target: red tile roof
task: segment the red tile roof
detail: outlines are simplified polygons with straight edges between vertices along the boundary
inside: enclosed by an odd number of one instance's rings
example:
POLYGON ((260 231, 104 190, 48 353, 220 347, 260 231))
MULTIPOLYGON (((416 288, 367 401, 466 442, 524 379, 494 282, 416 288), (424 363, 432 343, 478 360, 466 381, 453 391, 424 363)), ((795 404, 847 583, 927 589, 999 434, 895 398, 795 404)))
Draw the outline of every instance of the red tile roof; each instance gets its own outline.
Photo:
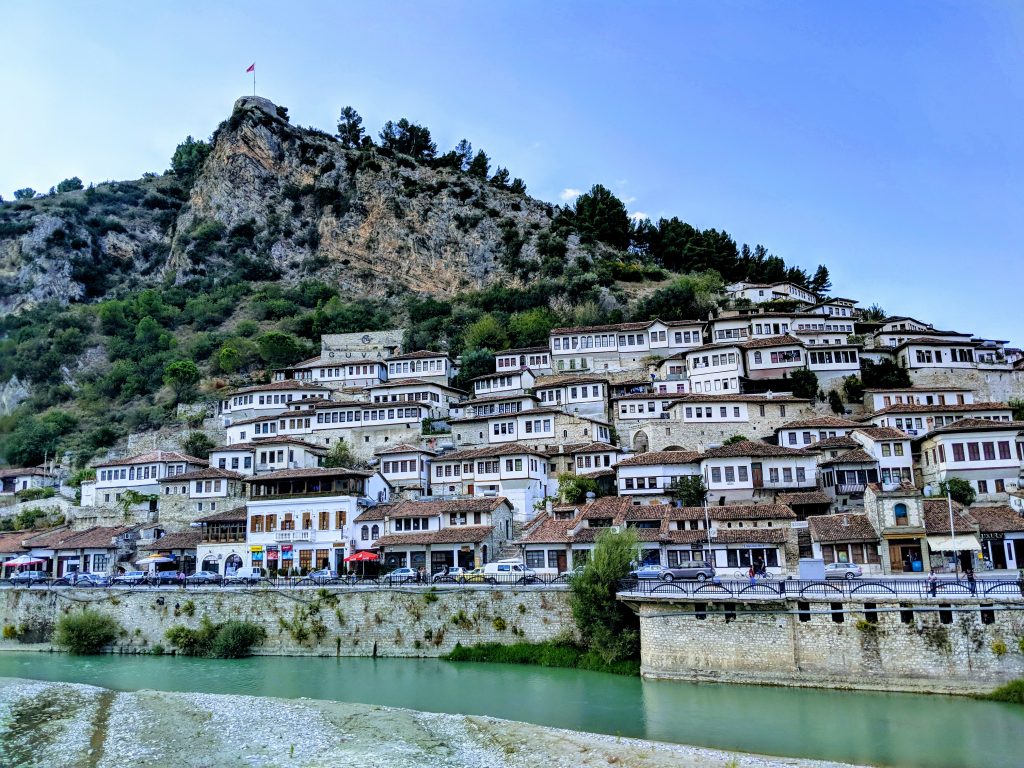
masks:
POLYGON ((703 453, 702 458, 762 457, 808 456, 806 452, 802 450, 755 441, 744 440, 740 442, 709 449, 703 453))
MULTIPOLYGON (((923 501, 925 529, 928 535, 950 535, 950 526, 949 503, 946 499, 926 499, 923 501)), ((953 512, 953 529, 956 534, 968 534, 977 533, 978 526, 974 518, 955 500, 952 504, 953 512)))
POLYGON ((405 545, 419 545, 477 543, 484 541, 494 533, 494 527, 485 525, 473 526, 450 526, 434 531, 393 534, 381 536, 377 541, 377 546, 384 548, 405 545))
POLYGON ((101 468, 116 466, 123 466, 169 462, 174 463, 182 462, 204 466, 208 464, 206 460, 178 452, 160 450, 95 464, 94 467, 101 468))
POLYGON ((181 481, 187 481, 203 479, 218 479, 241 480, 245 477, 242 474, 228 470, 212 467, 207 467, 202 469, 166 477, 159 480, 160 483, 173 483, 181 481))
POLYGON ((701 453, 693 451, 651 451, 626 458, 618 462, 618 467, 664 465, 679 465, 699 463, 701 453))
POLYGON ((803 342, 793 336, 787 334, 785 335, 755 339, 745 342, 740 345, 744 350, 783 346, 795 346, 804 347, 803 342))
POLYGON ((995 506, 975 506, 970 508, 970 516, 977 521, 981 532, 1024 532, 1024 518, 1012 508, 1006 505, 999 505, 995 506))
POLYGON ((857 542, 875 542, 879 540, 879 535, 866 515, 845 513, 816 516, 811 516, 807 518, 812 539, 822 543, 857 542))

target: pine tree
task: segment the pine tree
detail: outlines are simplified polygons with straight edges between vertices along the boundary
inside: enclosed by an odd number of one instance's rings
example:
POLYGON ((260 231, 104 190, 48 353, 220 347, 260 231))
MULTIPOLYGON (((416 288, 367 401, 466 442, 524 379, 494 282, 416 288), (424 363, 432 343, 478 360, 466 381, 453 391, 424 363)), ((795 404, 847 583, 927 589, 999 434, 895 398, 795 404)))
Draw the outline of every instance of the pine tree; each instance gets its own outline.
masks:
POLYGON ((362 118, 352 106, 344 106, 341 111, 338 124, 338 135, 341 141, 342 146, 348 149, 358 149, 362 144, 365 132, 362 126, 362 118))

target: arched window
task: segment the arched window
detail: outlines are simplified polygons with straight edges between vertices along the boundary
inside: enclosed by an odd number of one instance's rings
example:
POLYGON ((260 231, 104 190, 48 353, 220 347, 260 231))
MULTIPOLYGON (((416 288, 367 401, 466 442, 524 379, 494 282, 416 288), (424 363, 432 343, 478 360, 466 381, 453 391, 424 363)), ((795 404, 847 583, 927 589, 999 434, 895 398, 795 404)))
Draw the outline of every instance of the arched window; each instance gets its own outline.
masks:
POLYGON ((372 539, 375 540, 380 537, 379 536, 379 528, 376 524, 372 526, 372 539))
POLYGON ((906 505, 902 503, 897 503, 894 508, 895 520, 897 525, 908 525, 908 510, 906 505))
POLYGON ((368 526, 364 525, 361 528, 361 540, 365 541, 369 539, 369 530, 368 526))

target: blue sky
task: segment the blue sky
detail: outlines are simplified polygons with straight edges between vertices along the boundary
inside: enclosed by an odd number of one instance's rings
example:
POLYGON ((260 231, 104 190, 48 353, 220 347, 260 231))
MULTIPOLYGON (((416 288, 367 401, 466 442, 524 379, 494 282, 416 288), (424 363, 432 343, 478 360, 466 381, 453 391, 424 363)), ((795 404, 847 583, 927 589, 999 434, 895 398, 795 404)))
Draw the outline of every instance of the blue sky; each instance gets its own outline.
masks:
POLYGON ((558 203, 564 193, 602 183, 616 191, 634 214, 677 215, 696 226, 724 228, 739 242, 757 243, 805 268, 828 264, 836 292, 949 328, 1024 342, 1020 308, 1023 262, 1024 6, 1010 2, 587 2, 278 2, 72 3, 7 1, 0 30, 4 64, 4 118, 0 123, 0 195, 25 185, 44 190, 69 175, 88 181, 129 178, 165 169, 174 147, 187 133, 205 138, 251 84, 244 68, 256 61, 258 93, 289 107, 293 122, 333 131, 340 106, 353 104, 374 133, 385 120, 404 116, 428 126, 443 151, 465 136, 526 182, 532 195, 558 203))

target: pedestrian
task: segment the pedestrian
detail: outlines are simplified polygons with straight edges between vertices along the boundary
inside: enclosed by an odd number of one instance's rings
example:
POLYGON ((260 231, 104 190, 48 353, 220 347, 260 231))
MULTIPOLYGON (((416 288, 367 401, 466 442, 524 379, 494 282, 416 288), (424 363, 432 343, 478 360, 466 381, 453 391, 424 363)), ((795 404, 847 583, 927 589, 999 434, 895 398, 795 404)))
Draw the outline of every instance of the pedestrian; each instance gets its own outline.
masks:
POLYGON ((969 587, 971 594, 974 595, 976 594, 976 583, 975 574, 973 569, 969 569, 966 574, 969 587))
POLYGON ((928 578, 928 589, 930 596, 935 597, 937 588, 937 578, 933 569, 928 578))
POLYGON ((1024 569, 1020 569, 1018 576, 1018 586, 1021 596, 1024 597, 1024 569))

